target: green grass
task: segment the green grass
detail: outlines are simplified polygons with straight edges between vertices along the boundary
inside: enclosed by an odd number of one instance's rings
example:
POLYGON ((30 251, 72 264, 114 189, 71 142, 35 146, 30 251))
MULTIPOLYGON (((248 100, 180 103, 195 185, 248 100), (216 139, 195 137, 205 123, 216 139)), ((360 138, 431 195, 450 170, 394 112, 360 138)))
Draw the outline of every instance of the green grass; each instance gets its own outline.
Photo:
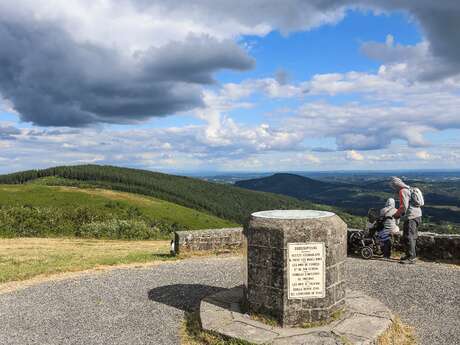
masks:
POLYGON ((41 238, 16 238, 14 239, 0 239, 0 283, 25 280, 38 276, 46 277, 52 274, 78 271, 95 268, 99 266, 107 266, 136 263, 143 263, 169 259, 169 241, 118 241, 104 240, 41 238))
POLYGON ((52 186, 30 183, 21 185, 0 185, 0 236, 7 237, 25 236, 30 237, 76 236, 118 239, 148 239, 169 238, 171 232, 178 230, 190 230, 238 226, 237 224, 203 212, 151 197, 123 192, 92 188, 80 188, 65 186, 52 186))
POLYGON ((24 185, 0 185, 0 205, 9 206, 21 206, 28 205, 38 207, 48 207, 73 208, 83 206, 99 209, 104 212, 111 212, 128 208, 133 206, 138 208, 144 216, 148 218, 161 220, 172 223, 177 223, 192 230, 198 229, 217 228, 236 226, 235 223, 198 211, 169 202, 151 197, 122 192, 99 189, 83 189, 71 187, 53 186, 48 186, 36 184, 28 184, 24 185))

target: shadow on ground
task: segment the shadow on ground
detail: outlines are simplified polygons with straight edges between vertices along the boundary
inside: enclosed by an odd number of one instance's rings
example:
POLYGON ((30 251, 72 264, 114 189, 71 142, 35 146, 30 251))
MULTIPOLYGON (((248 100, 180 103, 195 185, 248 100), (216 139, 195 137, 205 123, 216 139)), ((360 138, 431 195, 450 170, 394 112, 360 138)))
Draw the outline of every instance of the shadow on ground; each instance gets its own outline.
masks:
POLYGON ((203 298, 210 295, 228 289, 200 284, 174 284, 151 289, 148 293, 148 298, 153 301, 168 305, 187 312, 192 312, 199 309, 200 303, 203 298))

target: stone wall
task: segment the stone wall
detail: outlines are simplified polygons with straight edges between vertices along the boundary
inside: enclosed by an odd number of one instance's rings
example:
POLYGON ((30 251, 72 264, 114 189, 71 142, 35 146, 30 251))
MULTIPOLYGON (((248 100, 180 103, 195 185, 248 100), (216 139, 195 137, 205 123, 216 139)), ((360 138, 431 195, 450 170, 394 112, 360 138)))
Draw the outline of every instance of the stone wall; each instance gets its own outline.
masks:
MULTIPOLYGON (((243 244, 242 228, 228 228, 226 229, 215 229, 192 231, 180 231, 175 233, 175 253, 177 254, 180 250, 185 251, 227 250, 241 248, 243 244)), ((417 242, 417 248, 418 256, 432 260, 445 260, 460 261, 460 235, 438 234, 434 233, 420 232, 417 242)), ((394 245, 396 249, 401 250, 400 236, 396 236, 396 240, 394 245)), ((349 229, 348 232, 361 231, 354 229, 349 229)))
POLYGON ((241 248, 243 243, 243 239, 242 228, 226 228, 222 229, 210 229, 204 230, 182 231, 175 232, 174 249, 175 255, 180 252, 211 251, 223 251, 241 248))
MULTIPOLYGON (((432 260, 439 260, 460 261, 460 235, 448 234, 440 234, 425 232, 419 232, 417 242, 417 256, 432 260)), ((402 240, 401 235, 395 235, 393 247, 398 250, 403 250, 402 240)), ((349 229, 349 234, 361 230, 353 229, 349 229)))

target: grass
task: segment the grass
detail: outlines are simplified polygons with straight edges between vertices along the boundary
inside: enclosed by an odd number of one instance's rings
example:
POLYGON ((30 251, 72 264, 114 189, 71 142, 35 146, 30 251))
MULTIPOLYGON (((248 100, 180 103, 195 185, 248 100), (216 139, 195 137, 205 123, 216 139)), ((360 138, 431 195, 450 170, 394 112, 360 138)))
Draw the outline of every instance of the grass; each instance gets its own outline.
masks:
POLYGON ((199 229, 232 227, 238 224, 196 210, 151 197, 128 193, 94 188, 86 189, 64 186, 49 186, 31 183, 23 185, 0 185, 0 206, 14 206, 53 207, 61 209, 73 209, 83 206, 114 215, 125 213, 127 209, 135 207, 140 212, 139 217, 155 220, 160 220, 172 224, 177 223, 180 227, 192 230, 199 229))
POLYGON ((279 326, 279 322, 275 319, 271 317, 257 313, 251 313, 250 316, 251 319, 255 321, 261 322, 267 325, 272 327, 276 327, 279 326))
POLYGON ((377 345, 417 345, 416 341, 413 328, 407 325, 403 324, 399 317, 395 317, 393 321, 392 326, 382 335, 378 338, 377 345))
POLYGON ((157 260, 164 260, 169 258, 169 241, 129 241, 66 239, 34 238, 16 238, 14 239, 0 239, 0 284, 13 281, 20 281, 39 276, 46 276, 58 273, 79 271, 96 268, 100 266, 107 266, 136 263, 145 263, 157 260))
POLYGON ((253 345, 255 344, 246 341, 234 339, 227 339, 219 335, 212 332, 203 331, 202 329, 198 312, 192 312, 190 313, 186 313, 180 332, 181 340, 181 345, 253 345))

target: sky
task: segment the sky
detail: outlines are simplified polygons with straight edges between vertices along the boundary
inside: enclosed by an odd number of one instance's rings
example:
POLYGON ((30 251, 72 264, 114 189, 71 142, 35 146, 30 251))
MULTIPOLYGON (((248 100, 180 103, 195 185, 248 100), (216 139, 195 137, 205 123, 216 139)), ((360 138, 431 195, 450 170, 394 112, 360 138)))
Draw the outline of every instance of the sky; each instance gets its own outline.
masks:
POLYGON ((0 1, 0 173, 72 164, 105 164, 177 173, 208 171, 279 171, 460 169, 460 2, 453 0, 434 1, 426 0, 249 0, 245 1, 203 0, 176 1, 134 0, 42 0, 0 1))

